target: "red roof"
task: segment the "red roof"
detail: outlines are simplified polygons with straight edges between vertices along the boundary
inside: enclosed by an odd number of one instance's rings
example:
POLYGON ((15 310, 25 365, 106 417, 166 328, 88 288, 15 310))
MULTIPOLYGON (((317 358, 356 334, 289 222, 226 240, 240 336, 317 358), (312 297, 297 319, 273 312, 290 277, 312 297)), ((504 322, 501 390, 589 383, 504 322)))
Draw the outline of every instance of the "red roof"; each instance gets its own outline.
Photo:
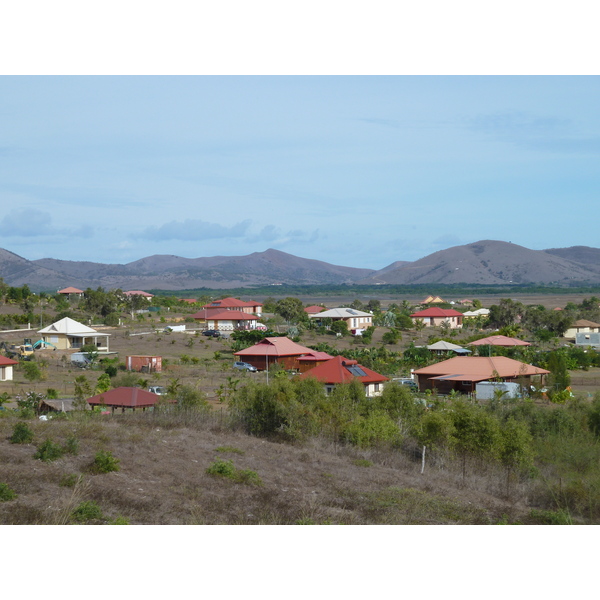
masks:
POLYGON ((84 293, 83 291, 74 287, 68 287, 58 291, 58 293, 63 294, 80 294, 84 293))
POLYGON ((483 345, 506 346, 527 346, 532 345, 528 342, 526 342, 516 338, 513 338, 502 335, 494 335, 474 341, 466 345, 473 345, 478 346, 483 345))
POLYGON ((254 345, 234 353, 237 356, 273 356, 277 357, 288 356, 300 356, 315 352, 310 349, 294 342, 286 337, 267 337, 254 345))
POLYGON ((457 380, 468 381, 483 381, 498 376, 502 378, 517 378, 521 376, 528 376, 550 373, 547 370, 506 357, 456 357, 413 371, 417 376, 430 375, 429 379, 457 380))
POLYGON ((136 387, 119 387, 97 395, 87 399, 88 404, 93 405, 102 405, 134 408, 153 406, 162 398, 158 395, 136 387))
POLYGON ((262 306, 262 304, 257 302, 251 301, 248 302, 232 297, 216 300, 210 303, 203 306, 203 308, 209 309, 220 308, 224 309, 231 308, 249 307, 262 306))
POLYGON ((350 360, 342 356, 337 356, 297 376, 299 378, 313 377, 326 384, 333 384, 348 383, 356 378, 364 384, 377 383, 388 381, 388 378, 369 369, 361 365, 355 360, 350 360), (353 369, 356 374, 351 373, 353 369), (365 375, 360 375, 361 371, 365 375))
POLYGON ((0 355, 0 366, 4 366, 17 365, 18 363, 19 362, 1 355, 0 355))
POLYGON ((323 306, 312 305, 304 308, 304 312, 308 313, 309 314, 317 314, 326 310, 323 306))
POLYGON ((311 351, 310 353, 302 356, 298 358, 298 361, 309 362, 314 362, 330 360, 334 357, 325 352, 311 351))
POLYGON ((425 317, 445 317, 462 316, 462 313, 453 309, 442 309, 438 307, 433 307, 412 314, 409 316, 418 318, 425 317))
POLYGON ((179 301, 188 303, 191 304, 196 303, 199 301, 196 299, 192 299, 194 298, 188 299, 189 298, 184 299, 180 298, 179 301))

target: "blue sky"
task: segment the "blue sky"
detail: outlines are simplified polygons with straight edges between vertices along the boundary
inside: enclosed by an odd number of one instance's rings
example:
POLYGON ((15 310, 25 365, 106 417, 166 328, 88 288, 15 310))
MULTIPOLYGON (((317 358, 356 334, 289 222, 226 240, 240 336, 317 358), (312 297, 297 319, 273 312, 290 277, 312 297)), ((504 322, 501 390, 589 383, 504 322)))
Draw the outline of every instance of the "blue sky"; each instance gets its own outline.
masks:
POLYGON ((485 239, 505 240, 534 249, 583 245, 598 247, 600 128, 600 78, 596 76, 396 76, 1 76, 0 85, 0 247, 32 260, 45 257, 122 264, 157 253, 191 257, 250 254, 270 248, 335 264, 380 269, 397 260, 415 260, 441 249, 485 239))

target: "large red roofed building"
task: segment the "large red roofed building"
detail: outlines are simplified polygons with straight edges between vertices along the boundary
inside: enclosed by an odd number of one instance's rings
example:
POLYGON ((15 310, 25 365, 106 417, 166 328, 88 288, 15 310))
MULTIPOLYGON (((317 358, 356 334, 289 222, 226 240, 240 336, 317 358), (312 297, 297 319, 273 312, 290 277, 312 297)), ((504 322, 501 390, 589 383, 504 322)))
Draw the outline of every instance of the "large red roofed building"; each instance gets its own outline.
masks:
POLYGON ((249 314, 254 314, 260 317, 262 313, 262 304, 254 301, 245 301, 231 297, 220 299, 214 301, 203 306, 203 310, 212 311, 235 310, 249 314))
POLYGON ((134 410, 139 409, 145 410, 154 406, 161 400, 161 396, 136 387, 118 387, 97 395, 88 398, 87 402, 92 408, 96 406, 105 406, 113 411, 120 408, 123 413, 128 409, 134 410))
POLYGON ((299 378, 305 378, 312 377, 322 382, 325 386, 326 392, 330 393, 337 384, 348 383, 354 380, 359 380, 365 387, 365 395, 369 397, 376 396, 382 393, 384 383, 390 380, 386 377, 361 365, 355 360, 351 360, 341 356, 337 356, 297 376, 299 378))
POLYGON ((539 379, 539 385, 543 386, 545 377, 550 371, 506 357, 495 357, 455 357, 414 371, 419 387, 419 391, 423 392, 429 389, 444 394, 449 393, 453 390, 463 393, 473 393, 477 382, 496 380, 522 382, 526 385, 530 385, 533 377, 539 379))
POLYGON ((314 351, 297 343, 286 337, 267 337, 254 345, 234 353, 240 360, 248 363, 254 366, 259 370, 266 370, 268 366, 275 364, 280 364, 287 370, 300 370, 302 364, 298 362, 300 357, 314 353, 314 351))
POLYGON ((450 328, 461 328, 463 321, 463 314, 453 309, 444 309, 437 307, 433 307, 411 314, 410 316, 415 324, 419 320, 423 322, 425 326, 429 327, 436 326, 440 326, 444 323, 448 324, 450 328))

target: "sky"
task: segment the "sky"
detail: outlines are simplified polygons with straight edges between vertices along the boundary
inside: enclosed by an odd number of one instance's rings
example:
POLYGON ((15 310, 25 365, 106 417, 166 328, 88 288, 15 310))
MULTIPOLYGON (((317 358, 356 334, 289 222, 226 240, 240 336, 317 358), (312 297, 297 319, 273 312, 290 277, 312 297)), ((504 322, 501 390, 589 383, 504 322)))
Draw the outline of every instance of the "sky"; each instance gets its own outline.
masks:
POLYGON ((245 255, 270 248, 339 265, 378 269, 397 261, 413 261, 445 248, 487 239, 508 241, 533 249, 586 245, 598 247, 600 124, 600 79, 597 73, 594 19, 585 18, 586 3, 575 0, 570 12, 537 9, 533 4, 507 0, 501 13, 464 0, 413 7, 373 0, 368 11, 347 2, 325 1, 285 5, 267 0, 203 5, 173 0, 168 11, 158 4, 107 0, 99 11, 59 0, 51 6, 38 2, 34 21, 26 4, 7 8, 0 50, 0 178, 0 247, 32 260, 46 257, 122 264, 156 254, 196 257, 245 255))
POLYGON ((577 245, 598 246, 600 127, 600 77, 592 76, 2 76, 0 86, 0 246, 28 259, 52 258, 122 264, 158 253, 192 258, 217 255, 238 256, 273 248, 298 256, 346 266, 380 269, 395 261, 413 261, 441 249, 485 239, 509 241, 534 250, 577 245))

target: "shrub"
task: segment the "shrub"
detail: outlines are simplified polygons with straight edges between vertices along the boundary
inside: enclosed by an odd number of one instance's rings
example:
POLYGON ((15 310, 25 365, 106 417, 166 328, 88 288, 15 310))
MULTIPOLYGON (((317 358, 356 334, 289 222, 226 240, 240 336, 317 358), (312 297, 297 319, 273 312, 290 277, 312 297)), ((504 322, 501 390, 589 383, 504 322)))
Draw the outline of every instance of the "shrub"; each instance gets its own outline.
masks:
POLYGON ((213 476, 219 476, 234 479, 236 474, 236 469, 231 460, 225 460, 217 459, 206 469, 206 473, 213 476))
POLYGON ((99 451, 96 455, 94 460, 90 468, 91 473, 102 474, 120 470, 119 459, 115 458, 110 451, 99 451))
POLYGON ((14 426, 12 435, 9 439, 10 443, 17 444, 27 444, 32 442, 34 435, 33 433, 26 423, 19 422, 14 426))
POLYGON ((56 444, 49 439, 46 439, 38 448, 36 452, 33 457, 37 459, 41 460, 45 462, 50 462, 59 458, 64 454, 64 450, 57 444, 56 444))
POLYGON ((16 492, 9 487, 6 483, 0 483, 0 501, 9 501, 17 497, 16 492))
POLYGON ((94 501, 85 501, 81 503, 72 511, 70 516, 72 521, 76 523, 87 523, 94 520, 103 520, 104 517, 100 508, 94 501))
POLYGON ((206 473, 212 476, 223 477, 230 479, 236 482, 260 486, 262 485, 262 481, 257 473, 251 470, 239 470, 232 464, 234 463, 230 460, 217 459, 207 468, 206 473))
POLYGON ((48 388, 46 391, 46 397, 49 399, 58 399, 59 395, 58 391, 56 389, 52 388, 48 388))

